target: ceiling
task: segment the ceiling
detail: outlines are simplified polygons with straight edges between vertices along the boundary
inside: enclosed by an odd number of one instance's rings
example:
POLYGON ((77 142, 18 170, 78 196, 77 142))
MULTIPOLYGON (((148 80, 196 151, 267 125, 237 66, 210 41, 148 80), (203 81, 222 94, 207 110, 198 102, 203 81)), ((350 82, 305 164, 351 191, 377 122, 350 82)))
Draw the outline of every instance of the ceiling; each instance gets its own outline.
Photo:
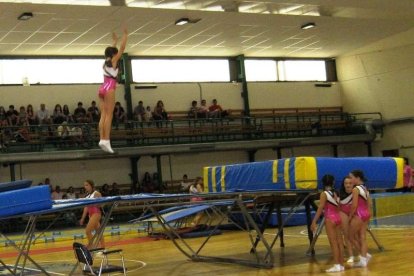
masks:
POLYGON ((111 43, 111 32, 116 31, 120 36, 122 24, 126 25, 130 34, 126 51, 131 56, 234 56, 242 54, 251 57, 337 57, 382 39, 414 28, 414 0, 349 0, 345 1, 333 0, 289 0, 275 1, 223 0, 219 1, 207 0, 121 0, 103 1, 73 0, 27 1, 23 0, 7 1, 0 0, 0 55, 74 55, 79 56, 102 55, 105 47, 111 43), (174 22, 182 16, 198 22, 177 27, 174 22), (24 12, 32 12, 34 17, 26 21, 17 20, 18 16, 24 12), (309 22, 317 23, 314 29, 302 30, 299 26, 309 22))

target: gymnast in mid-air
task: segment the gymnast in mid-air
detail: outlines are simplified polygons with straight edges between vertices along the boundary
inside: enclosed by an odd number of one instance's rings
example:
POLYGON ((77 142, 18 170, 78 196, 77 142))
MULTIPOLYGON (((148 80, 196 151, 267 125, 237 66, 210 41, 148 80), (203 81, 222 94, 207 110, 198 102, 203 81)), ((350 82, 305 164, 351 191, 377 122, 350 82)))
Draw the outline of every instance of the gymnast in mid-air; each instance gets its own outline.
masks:
POLYGON ((124 27, 119 49, 117 48, 118 36, 114 33, 112 34, 113 44, 105 49, 105 61, 103 66, 104 82, 100 87, 98 92, 100 105, 101 115, 99 123, 99 132, 100 136, 99 147, 104 151, 110 153, 114 153, 110 143, 110 134, 112 126, 112 121, 115 102, 115 95, 118 71, 119 72, 118 63, 121 58, 126 46, 128 34, 126 27, 124 27))

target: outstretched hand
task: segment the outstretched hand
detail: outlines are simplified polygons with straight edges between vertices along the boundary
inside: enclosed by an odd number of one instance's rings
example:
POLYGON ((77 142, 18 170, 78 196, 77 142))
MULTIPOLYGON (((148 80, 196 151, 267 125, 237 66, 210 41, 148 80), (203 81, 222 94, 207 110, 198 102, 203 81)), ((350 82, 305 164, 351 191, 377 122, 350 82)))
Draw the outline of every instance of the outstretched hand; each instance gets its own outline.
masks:
POLYGON ((112 34, 112 39, 115 41, 119 40, 118 39, 118 37, 116 33, 114 31, 112 34))

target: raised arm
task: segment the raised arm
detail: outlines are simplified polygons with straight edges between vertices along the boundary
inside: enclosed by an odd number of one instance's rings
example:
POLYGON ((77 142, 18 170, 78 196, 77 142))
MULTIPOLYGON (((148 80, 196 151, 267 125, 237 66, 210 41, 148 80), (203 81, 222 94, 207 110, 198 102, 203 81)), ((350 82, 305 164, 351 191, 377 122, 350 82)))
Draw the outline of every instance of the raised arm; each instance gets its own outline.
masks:
POLYGON ((118 37, 116 33, 114 31, 112 34, 113 43, 112 44, 113 47, 117 47, 116 46, 118 42, 118 37))
POLYGON ((118 50, 118 53, 112 58, 112 62, 113 68, 116 68, 118 62, 122 56, 122 55, 124 52, 126 46, 128 34, 126 27, 125 27, 123 31, 123 36, 122 34, 120 46, 118 50))

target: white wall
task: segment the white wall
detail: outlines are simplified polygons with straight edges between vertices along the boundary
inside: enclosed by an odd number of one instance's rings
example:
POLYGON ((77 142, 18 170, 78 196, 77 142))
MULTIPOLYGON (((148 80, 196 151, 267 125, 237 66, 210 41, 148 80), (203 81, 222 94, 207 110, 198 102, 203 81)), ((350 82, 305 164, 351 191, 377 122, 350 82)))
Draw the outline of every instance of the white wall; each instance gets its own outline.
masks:
POLYGON ((332 87, 315 87, 315 82, 289 82, 267 83, 256 82, 258 83, 248 83, 249 99, 250 108, 254 109, 261 108, 287 108, 296 107, 300 108, 307 107, 317 107, 338 106, 342 106, 341 99, 340 86, 335 83, 333 83, 332 87))
MULTIPOLYGON (((344 109, 350 112, 381 112, 385 120, 409 117, 414 117, 413 107, 414 105, 414 95, 413 91, 414 83, 414 60, 413 56, 414 50, 414 28, 409 31, 400 34, 383 40, 337 59, 337 67, 339 82, 343 93, 342 98, 344 109)), ((380 156, 382 150, 393 149, 400 149, 400 155, 408 157, 414 161, 414 152, 412 148, 408 149, 401 149, 400 146, 413 146, 414 128, 414 123, 409 123, 385 127, 385 137, 373 144, 374 155, 380 156)))

